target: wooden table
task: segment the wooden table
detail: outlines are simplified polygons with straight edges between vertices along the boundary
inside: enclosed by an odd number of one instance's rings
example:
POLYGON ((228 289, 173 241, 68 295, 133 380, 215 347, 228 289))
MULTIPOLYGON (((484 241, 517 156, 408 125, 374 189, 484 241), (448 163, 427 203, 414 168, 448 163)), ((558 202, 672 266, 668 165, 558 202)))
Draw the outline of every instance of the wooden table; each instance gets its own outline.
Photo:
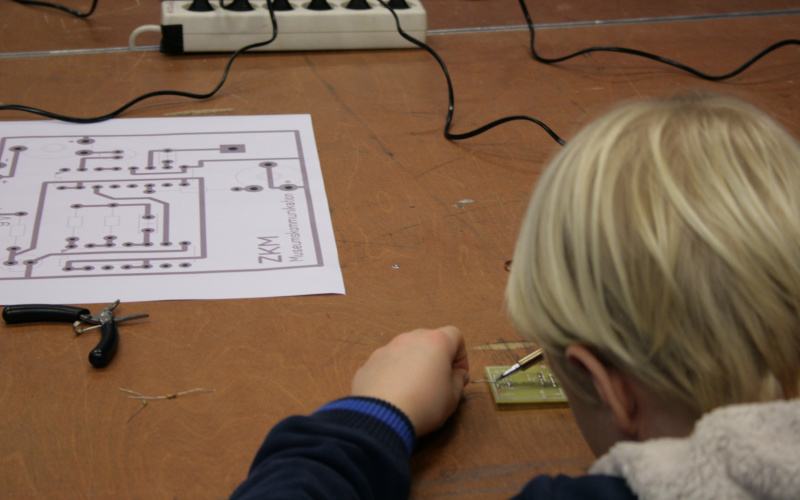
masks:
MULTIPOLYGON (((123 328, 118 356, 107 369, 92 369, 85 359, 96 338, 74 338, 66 325, 0 325, 0 498, 214 499, 227 497, 242 479, 267 430, 285 415, 307 413, 329 400, 347 394, 352 374, 372 351, 400 332, 421 326, 460 325, 469 342, 472 378, 483 378, 484 365, 509 364, 528 351, 506 321, 502 295, 518 226, 535 180, 559 146, 533 123, 513 122, 471 139, 452 143, 443 138, 447 91, 441 70, 427 53, 419 50, 249 54, 236 61, 228 82, 216 98, 200 102, 166 96, 134 106, 124 117, 155 117, 187 112, 235 115, 311 113, 313 121, 347 295, 240 300, 123 303, 120 313, 149 312, 151 320, 123 328), (202 387, 215 390, 151 402, 132 418, 141 405, 118 387, 155 397, 202 387)), ((594 54, 551 67, 532 61, 516 3, 484 0, 429 0, 430 29, 429 43, 448 64, 457 97, 453 132, 465 132, 504 115, 525 114, 539 118, 568 140, 575 130, 619 100, 703 89, 743 97, 772 113, 798 136, 800 52, 796 46, 777 51, 727 83, 710 83, 650 61, 613 54, 594 54), (482 26, 513 26, 506 30, 464 29, 482 26)), ((83 116, 101 115, 144 92, 167 88, 204 92, 215 85, 227 56, 220 54, 168 57, 156 51, 106 51, 124 45, 131 28, 158 21, 155 2, 101 1, 94 18, 80 21, 50 10, 0 3, 0 100, 83 116)), ((498 409, 485 385, 470 385, 459 410, 444 430, 422 440, 413 461, 413 498, 493 499, 510 497, 535 474, 582 474, 594 460, 567 409, 498 409)), ((555 25, 537 36, 537 50, 550 56, 597 44, 629 46, 658 53, 715 74, 729 71, 775 41, 798 37, 800 16, 793 14, 589 26, 564 24, 585 21, 799 8, 798 1, 744 1, 618 2, 603 9, 585 0, 530 6, 536 21, 555 25)), ((21 113, 3 112, 0 120, 37 119, 21 113)))

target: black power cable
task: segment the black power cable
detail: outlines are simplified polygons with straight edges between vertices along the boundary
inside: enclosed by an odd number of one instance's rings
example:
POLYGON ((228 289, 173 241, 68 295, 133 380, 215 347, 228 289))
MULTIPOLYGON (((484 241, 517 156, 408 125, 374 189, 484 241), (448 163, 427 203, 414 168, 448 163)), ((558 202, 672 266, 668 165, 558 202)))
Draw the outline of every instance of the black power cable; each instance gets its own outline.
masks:
MULTIPOLYGON (((722 75, 709 75, 678 62, 643 51, 618 47, 602 46, 590 47, 562 57, 548 58, 540 56, 535 49, 535 29, 524 0, 518 0, 530 32, 530 50, 535 60, 548 64, 555 64, 587 53, 604 51, 622 53, 643 57, 678 68, 706 80, 719 81, 733 77, 745 70, 758 60, 774 50, 789 45, 800 45, 800 40, 788 39, 775 43, 762 51, 735 70, 722 75)), ((76 123, 96 123, 116 117, 129 108, 142 100, 157 96, 168 95, 186 97, 196 99, 206 99, 212 97, 224 84, 234 59, 245 51, 272 43, 277 35, 277 24, 274 13, 272 0, 267 1, 273 28, 273 35, 270 40, 249 45, 234 52, 228 61, 220 81, 212 91, 202 94, 168 90, 151 92, 138 97, 111 113, 101 116, 89 118, 79 118, 56 114, 35 108, 18 105, 0 105, 0 110, 15 110, 31 113, 58 120, 76 123)), ((443 135, 449 140, 461 140, 474 137, 504 123, 521 120, 536 123, 562 146, 567 143, 539 119, 521 115, 508 116, 491 122, 472 131, 457 134, 450 131, 454 112, 455 98, 451 78, 443 60, 431 47, 408 34, 402 28, 399 19, 393 8, 382 0, 378 0, 380 4, 389 10, 394 18, 398 33, 406 40, 423 49, 436 59, 445 76, 448 90, 448 108, 443 135)), ((58 5, 30 0, 13 0, 19 3, 50 6, 73 12, 58 5)), ((93 1, 92 12, 98 1, 93 1)), ((82 17, 90 15, 91 11, 86 15, 76 14, 82 17)))
POLYGON ((788 45, 800 45, 800 40, 794 39, 787 39, 773 44, 760 52, 739 67, 727 73, 720 75, 710 75, 676 61, 650 53, 634 49, 610 46, 598 46, 587 48, 565 56, 554 58, 541 57, 537 52, 534 45, 535 35, 535 29, 524 0, 518 0, 530 34, 530 50, 535 60, 547 64, 555 64, 582 55, 593 52, 613 52, 638 56, 659 62, 687 72, 705 80, 714 81, 722 81, 738 75, 767 54, 788 45))
POLYGON ((273 32, 272 37, 267 41, 250 44, 235 51, 228 60, 219 83, 208 93, 194 93, 182 91, 168 90, 155 91, 144 94, 130 101, 116 110, 101 116, 85 118, 67 116, 32 107, 11 104, 7 105, 0 105, 0 111, 12 110, 25 112, 49 118, 72 123, 80 123, 84 124, 102 122, 116 117, 129 108, 143 100, 159 96, 177 96, 201 100, 209 98, 216 94, 225 82, 232 64, 239 55, 249 50, 268 45, 276 39, 278 32, 277 23, 273 8, 272 0, 268 0, 267 4, 270 15, 273 32))
POLYGON ((58 9, 80 18, 87 18, 94 12, 98 4, 98 0, 94 0, 88 12, 83 13, 59 4, 34 0, 12 0, 15 2, 20 4, 40 6, 58 9))
POLYGON ((405 39, 415 45, 423 49, 435 58, 442 70, 446 80, 448 92, 448 108, 444 130, 444 135, 447 140, 461 140, 471 138, 507 122, 521 120, 530 121, 538 125, 544 130, 557 142, 562 146, 567 143, 544 123, 538 119, 522 115, 517 115, 501 118, 469 132, 456 134, 450 132, 454 111, 454 94, 452 82, 447 68, 443 60, 433 49, 423 42, 406 33, 402 28, 398 17, 394 9, 382 0, 378 0, 380 4, 389 10, 394 18, 398 33, 405 39))
MULTIPOLYGON (((643 51, 618 47, 599 46, 587 48, 566 56, 555 58, 546 58, 541 56, 536 52, 534 44, 535 36, 534 26, 524 0, 518 0, 523 12, 530 35, 530 49, 535 60, 547 64, 554 64, 588 53, 601 51, 623 53, 643 57, 681 69, 706 80, 719 81, 733 77, 745 70, 758 60, 774 50, 789 45, 800 44, 800 40, 792 39, 783 40, 772 45, 762 51, 735 70, 722 75, 709 75, 681 63, 643 51)), ((458 140, 471 138, 497 126, 511 121, 522 120, 534 122, 541 127, 557 142, 562 146, 567 143, 544 123, 536 118, 520 115, 510 116, 493 121, 472 131, 459 134, 450 133, 454 111, 454 95, 450 75, 443 60, 432 48, 403 31, 398 17, 392 8, 382 0, 377 0, 391 12, 394 17, 398 32, 403 38, 425 50, 434 57, 441 67, 445 76, 448 90, 448 108, 443 135, 449 140, 458 140)))

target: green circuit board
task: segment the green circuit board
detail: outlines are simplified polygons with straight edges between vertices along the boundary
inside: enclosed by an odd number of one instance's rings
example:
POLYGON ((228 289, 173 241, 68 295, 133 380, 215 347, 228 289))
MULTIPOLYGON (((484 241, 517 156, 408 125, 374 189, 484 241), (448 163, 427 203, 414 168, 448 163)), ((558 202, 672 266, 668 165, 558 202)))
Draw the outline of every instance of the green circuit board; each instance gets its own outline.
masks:
MULTIPOLYGON (((557 404, 562 405, 567 403, 567 398, 559 382, 548 367, 544 365, 535 365, 523 371, 519 371, 499 381, 488 384, 491 390, 496 403, 501 404, 557 404)), ((485 369, 488 380, 495 380, 509 367, 505 366, 487 366, 485 369)))

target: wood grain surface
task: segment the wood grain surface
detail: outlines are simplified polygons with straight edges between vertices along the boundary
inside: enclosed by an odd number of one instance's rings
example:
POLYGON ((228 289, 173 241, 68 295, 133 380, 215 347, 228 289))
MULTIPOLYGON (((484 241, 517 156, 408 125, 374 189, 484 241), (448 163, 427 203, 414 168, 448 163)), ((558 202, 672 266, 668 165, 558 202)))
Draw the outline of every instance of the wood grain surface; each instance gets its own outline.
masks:
MULTIPOLYGON (((92 369, 85 358, 97 339, 90 334, 75 338, 68 324, 0 325, 0 498, 225 499, 246 474, 254 454, 269 428, 286 415, 307 413, 331 399, 347 394, 350 378, 369 353, 400 332, 422 326, 459 325, 467 336, 473 379, 483 378, 484 365, 508 364, 527 353, 505 319, 503 292, 517 229, 531 191, 542 169, 560 147, 534 124, 514 121, 470 140, 451 142, 442 137, 448 97, 442 72, 428 54, 420 50, 247 54, 235 62, 229 79, 217 97, 199 102, 164 96, 136 105, 124 117, 157 117, 189 112, 240 115, 310 113, 313 122, 347 294, 339 295, 239 300, 122 303, 118 314, 148 312, 151 318, 120 327, 120 350, 108 369, 92 369), (148 402, 146 408, 119 387, 156 397, 202 387, 215 390, 148 402)), ((727 83, 710 83, 650 61, 612 54, 594 54, 552 67, 532 62, 524 30, 430 35, 429 43, 449 65, 456 97, 453 132, 464 132, 506 115, 525 114, 541 119, 565 138, 617 101, 700 89, 738 96, 763 107, 798 136, 800 49, 791 46, 771 55, 727 83)), ((582 474, 594 460, 567 409, 497 409, 487 386, 472 384, 451 424, 421 441, 413 460, 413 498, 497 499, 512 496, 535 474, 582 474)), ((221 54, 168 57, 155 51, 80 53, 0 58, 0 100, 81 116, 102 115, 140 93, 167 88, 204 92, 215 85, 227 57, 221 54)), ((798 37, 798 15, 550 29, 542 32, 536 47, 552 56, 596 44, 618 44, 656 52, 713 73, 728 71, 776 40, 798 37)), ((150 22, 157 2, 101 1, 90 29, 54 12, 2 2, 0 52, 49 49, 121 46, 131 26, 150 22)), ((542 21, 666 15, 798 6, 796 2, 629 2, 603 10, 590 1, 549 4, 542 21)), ((430 0, 431 28, 466 27, 485 20, 480 10, 496 2, 430 0)), ((1 120, 37 119, 17 112, 2 112, 1 120)), ((490 23, 516 22, 500 17, 490 23)))

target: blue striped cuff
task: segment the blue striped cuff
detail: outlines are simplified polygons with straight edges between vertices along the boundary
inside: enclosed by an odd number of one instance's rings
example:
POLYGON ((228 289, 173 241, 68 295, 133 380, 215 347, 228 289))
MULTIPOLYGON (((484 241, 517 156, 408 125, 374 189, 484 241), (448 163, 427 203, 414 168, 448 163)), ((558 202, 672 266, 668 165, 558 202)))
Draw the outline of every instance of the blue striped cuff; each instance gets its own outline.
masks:
POLYGON ((357 412, 374 418, 390 427, 398 436, 401 439, 410 456, 413 450, 415 439, 415 432, 413 426, 407 416, 401 411, 393 405, 387 402, 376 398, 360 397, 348 397, 331 402, 319 408, 315 413, 333 410, 345 410, 357 412))

